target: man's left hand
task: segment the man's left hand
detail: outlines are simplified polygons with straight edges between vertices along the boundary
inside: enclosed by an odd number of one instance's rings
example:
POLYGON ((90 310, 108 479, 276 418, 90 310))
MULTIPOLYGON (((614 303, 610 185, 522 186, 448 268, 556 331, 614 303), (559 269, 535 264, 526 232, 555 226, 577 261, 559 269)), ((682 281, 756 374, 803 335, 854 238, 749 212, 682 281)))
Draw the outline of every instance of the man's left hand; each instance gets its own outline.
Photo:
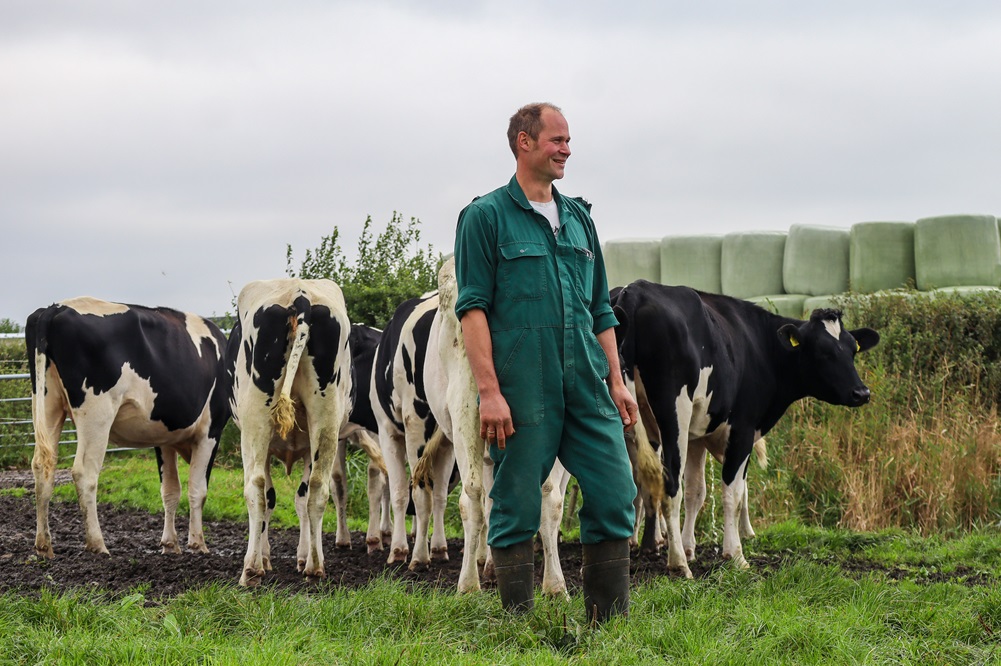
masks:
POLYGON ((634 427, 638 420, 638 405, 626 386, 622 382, 618 382, 610 388, 610 394, 619 411, 625 430, 628 431, 634 427))

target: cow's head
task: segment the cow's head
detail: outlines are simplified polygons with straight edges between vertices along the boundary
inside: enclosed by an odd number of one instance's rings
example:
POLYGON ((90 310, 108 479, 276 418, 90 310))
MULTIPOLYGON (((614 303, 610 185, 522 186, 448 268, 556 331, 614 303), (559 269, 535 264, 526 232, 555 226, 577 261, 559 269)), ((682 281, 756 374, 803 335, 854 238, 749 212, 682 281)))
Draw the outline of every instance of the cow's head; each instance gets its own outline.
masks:
POLYGON ((806 394, 833 404, 855 407, 868 403, 871 391, 861 382, 854 365, 854 358, 857 353, 874 347, 879 341, 879 334, 868 327, 849 331, 843 328, 840 311, 831 309, 816 309, 806 323, 782 325, 777 332, 783 345, 794 354, 799 377, 806 394))

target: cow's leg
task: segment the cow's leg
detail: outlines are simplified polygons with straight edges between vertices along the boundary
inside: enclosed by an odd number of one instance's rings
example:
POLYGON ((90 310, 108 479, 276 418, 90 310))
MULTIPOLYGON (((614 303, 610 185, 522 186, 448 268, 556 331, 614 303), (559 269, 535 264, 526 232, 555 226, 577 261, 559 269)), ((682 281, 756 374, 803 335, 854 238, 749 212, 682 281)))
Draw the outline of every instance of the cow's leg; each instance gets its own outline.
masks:
POLYGON ((704 504, 706 496, 705 468, 706 456, 706 448, 700 443, 694 441, 689 443, 687 460, 684 474, 685 518, 682 534, 682 544, 688 561, 694 560, 696 547, 694 531, 697 518, 704 504))
MULTIPOLYGON (((330 481, 337 450, 338 428, 321 425, 314 426, 311 422, 310 427, 310 441, 317 443, 312 455, 313 463, 309 481, 307 508, 310 530, 310 548, 304 572, 308 580, 320 579, 325 577, 322 541, 322 518, 330 492, 330 481)), ((340 424, 343 416, 343 406, 337 406, 332 411, 330 422, 340 424)))
POLYGON ((206 500, 209 477, 218 445, 218 441, 215 437, 205 436, 196 443, 192 450, 189 468, 188 488, 189 508, 189 524, 187 548, 192 551, 205 553, 209 552, 205 542, 203 523, 203 513, 206 500))
POLYGON ((544 483, 542 489, 542 511, 540 519, 540 529, 542 537, 544 570, 543 575, 542 592, 550 596, 559 596, 569 599, 558 553, 559 529, 563 517, 564 499, 570 475, 563 466, 561 462, 557 459, 550 474, 544 483))
POLYGON ((161 494, 164 511, 164 525, 161 540, 162 554, 178 554, 182 551, 179 546, 175 525, 176 513, 180 497, 180 486, 177 462, 178 454, 176 449, 172 447, 155 447, 156 456, 161 486, 161 494))
MULTIPOLYGON (((745 476, 744 483, 744 491, 743 500, 741 504, 739 531, 741 538, 753 538, 755 534, 749 518, 748 491, 748 484, 745 476)), ((745 465, 745 473, 747 468, 745 465)))
POLYGON ((370 460, 367 471, 367 494, 369 506, 368 524, 366 536, 367 551, 371 553, 383 550, 383 517, 387 519, 388 525, 388 502, 384 504, 383 500, 387 495, 388 487, 385 473, 375 462, 370 460))
POLYGON ((335 548, 350 548, 351 544, 347 518, 347 492, 346 455, 347 441, 343 439, 338 439, 332 476, 332 489, 336 514, 336 525, 335 548))
POLYGON ((393 530, 392 515, 391 489, 387 467, 387 472, 384 478, 384 484, 382 497, 380 503, 380 511, 381 517, 379 523, 383 547, 391 547, 393 530))
POLYGON ((449 478, 455 465, 455 457, 453 447, 449 445, 447 455, 436 456, 433 472, 434 478, 434 485, 431 490, 432 496, 432 519, 431 556, 433 560, 442 561, 448 561, 447 542, 445 534, 444 516, 447 502, 449 478))
MULTIPOLYGON (((484 512, 484 471, 485 445, 479 434, 479 410, 469 405, 462 405, 450 411, 460 416, 453 423, 453 438, 455 461, 459 468, 462 486, 459 501, 459 506, 464 532, 464 550, 457 588, 460 593, 480 591, 479 573, 477 567, 477 557, 485 543, 483 536, 486 526, 484 512)), ((463 395, 477 395, 473 389, 463 395)))
POLYGON ((61 434, 65 416, 61 403, 48 397, 58 395, 53 391, 46 396, 33 395, 32 408, 36 439, 32 460, 32 469, 35 483, 36 525, 35 551, 37 555, 50 559, 54 557, 51 534, 48 517, 48 511, 54 484, 55 473, 58 457, 58 444, 61 434))
POLYGON ((267 493, 269 484, 268 459, 268 445, 271 439, 272 429, 267 408, 262 405, 258 407, 243 410, 240 416, 241 430, 241 451, 244 474, 244 495, 248 510, 248 545, 239 585, 254 587, 260 584, 265 572, 262 549, 263 532, 266 527, 267 493))
POLYGON ((294 503, 299 525, 299 537, 296 554, 297 562, 297 570, 300 574, 305 570, 306 562, 310 548, 310 533, 307 509, 311 463, 307 454, 303 460, 303 468, 299 484, 295 494, 294 503))
MULTIPOLYGON (((433 500, 431 488, 411 484, 410 490, 415 509, 415 514, 413 522, 414 532, 414 546, 409 567, 410 571, 422 571, 427 569, 430 562, 430 554, 428 540, 429 519, 432 513, 432 504, 433 500)), ((415 469, 418 462, 419 454, 424 444, 423 434, 415 434, 409 424, 406 437, 408 462, 411 470, 415 469)), ((423 423, 419 423, 420 429, 423 433, 423 423)))
POLYGON ((667 530, 668 550, 667 566, 669 570, 677 571, 687 578, 692 577, 682 545, 680 516, 682 500, 681 486, 682 482, 682 472, 686 464, 688 449, 688 433, 693 410, 693 404, 686 387, 681 388, 673 405, 667 406, 661 405, 660 409, 652 402, 655 413, 667 415, 660 429, 664 438, 661 451, 666 477, 667 530))
POLYGON ((747 501, 745 473, 747 469, 748 459, 745 455, 739 467, 731 480, 728 471, 728 465, 724 462, 723 499, 723 559, 733 561, 734 565, 741 569, 746 569, 750 566, 744 558, 744 551, 741 545, 741 540, 739 524, 740 518, 741 504, 747 501))
POLYGON ((265 500, 264 515, 261 539, 261 561, 264 571, 271 571, 272 567, 270 555, 270 541, 269 532, 271 519, 276 505, 276 493, 274 487, 270 461, 264 466, 265 484, 265 500))
POLYGON ((393 518, 392 538, 387 563, 406 562, 410 552, 407 540, 406 527, 406 510, 410 499, 406 468, 406 446, 405 439, 399 431, 387 432, 392 426, 383 427, 386 423, 380 423, 379 438, 383 456, 386 464, 393 518))
POLYGON ((96 496, 99 474, 102 467, 108 444, 108 437, 113 416, 117 409, 108 410, 108 419, 83 419, 77 426, 78 443, 77 452, 72 471, 72 475, 76 488, 85 526, 85 549, 91 552, 108 554, 98 520, 96 496))

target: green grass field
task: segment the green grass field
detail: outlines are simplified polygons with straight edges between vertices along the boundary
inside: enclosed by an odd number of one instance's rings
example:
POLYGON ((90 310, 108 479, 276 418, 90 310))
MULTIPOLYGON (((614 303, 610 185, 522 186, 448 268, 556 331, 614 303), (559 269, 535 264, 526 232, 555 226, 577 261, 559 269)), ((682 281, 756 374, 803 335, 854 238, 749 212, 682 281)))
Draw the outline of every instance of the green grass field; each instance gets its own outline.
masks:
MULTIPOLYGON (((746 542, 748 554, 769 556, 781 564, 764 570, 739 571, 727 566, 697 581, 663 578, 634 588, 631 615, 595 631, 581 624, 584 606, 579 595, 566 602, 541 598, 533 614, 515 618, 502 612, 494 592, 466 595, 423 589, 411 593, 402 582, 384 579, 361 590, 302 594, 246 591, 234 585, 205 587, 160 603, 145 599, 142 588, 114 597, 94 591, 35 597, 7 594, 0 597, 0 663, 119 664, 446 664, 805 664, 996 663, 1001 624, 1001 532, 989 528, 955 538, 923 537, 897 529, 866 533, 808 527, 791 520, 760 529, 759 536, 746 542)), ((101 478, 100 500, 158 512, 160 499, 149 453, 110 457, 101 478)), ((223 467, 214 471, 206 517, 244 521, 240 471, 223 467)), ((293 509, 279 505, 277 524, 296 525, 293 509)), ((59 487, 56 498, 76 502, 72 485, 59 487)), ((279 474, 275 482, 291 487, 295 482, 279 474)))

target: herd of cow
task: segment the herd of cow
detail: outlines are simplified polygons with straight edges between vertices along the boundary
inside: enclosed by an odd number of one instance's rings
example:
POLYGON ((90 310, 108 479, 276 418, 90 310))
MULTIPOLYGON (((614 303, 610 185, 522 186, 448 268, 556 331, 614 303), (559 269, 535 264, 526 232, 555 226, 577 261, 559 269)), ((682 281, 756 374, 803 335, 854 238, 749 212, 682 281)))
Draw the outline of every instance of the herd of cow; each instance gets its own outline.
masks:
MULTIPOLYGON (((250 534, 240 584, 258 586, 271 566, 267 527, 276 502, 270 458, 284 462, 287 474, 301 458, 304 472, 294 501, 300 524, 297 566, 308 579, 323 578, 322 517, 332 488, 338 518, 336 545, 347 545, 345 449, 349 442, 368 453, 368 551, 381 551, 390 532, 389 562, 408 560, 413 570, 447 557, 444 524, 445 500, 457 468, 461 491, 459 503, 465 537, 459 591, 474 591, 492 568, 486 537, 492 462, 480 432, 476 391, 454 307, 457 289, 451 260, 440 269, 438 291, 402 303, 384 331, 349 322, 341 289, 331 281, 287 279, 251 282, 239 292, 237 321, 228 339, 211 320, 170 309, 117 304, 83 296, 39 309, 28 318, 25 335, 31 371, 35 450, 33 461, 37 515, 35 550, 41 557, 54 557, 48 515, 61 429, 67 416, 76 424, 78 443, 72 473, 85 523, 85 549, 107 554, 97 517, 96 488, 107 445, 156 449, 164 510, 163 553, 181 552, 174 524, 180 493, 178 454, 190 463, 188 549, 207 552, 201 521, 210 473, 224 426, 231 416, 239 428, 250 534), (411 500, 415 514, 411 553, 405 519, 411 500)), ((855 370, 854 355, 876 345, 880 336, 870 329, 845 330, 838 310, 816 310, 808 321, 783 318, 743 300, 641 281, 611 292, 621 361, 641 408, 641 423, 627 439, 637 481, 637 531, 642 522, 644 549, 667 544, 667 567, 691 577, 688 562, 695 557, 695 521, 707 494, 704 473, 707 450, 721 461, 724 526, 723 556, 745 567, 740 538, 753 535, 748 517, 746 473, 752 450, 763 447, 763 437, 793 402, 809 395, 836 405, 861 406, 871 397, 855 370), (686 522, 680 526, 683 487, 686 522)), ((558 462, 543 487, 544 593, 567 594, 555 546, 569 475, 558 462)))

